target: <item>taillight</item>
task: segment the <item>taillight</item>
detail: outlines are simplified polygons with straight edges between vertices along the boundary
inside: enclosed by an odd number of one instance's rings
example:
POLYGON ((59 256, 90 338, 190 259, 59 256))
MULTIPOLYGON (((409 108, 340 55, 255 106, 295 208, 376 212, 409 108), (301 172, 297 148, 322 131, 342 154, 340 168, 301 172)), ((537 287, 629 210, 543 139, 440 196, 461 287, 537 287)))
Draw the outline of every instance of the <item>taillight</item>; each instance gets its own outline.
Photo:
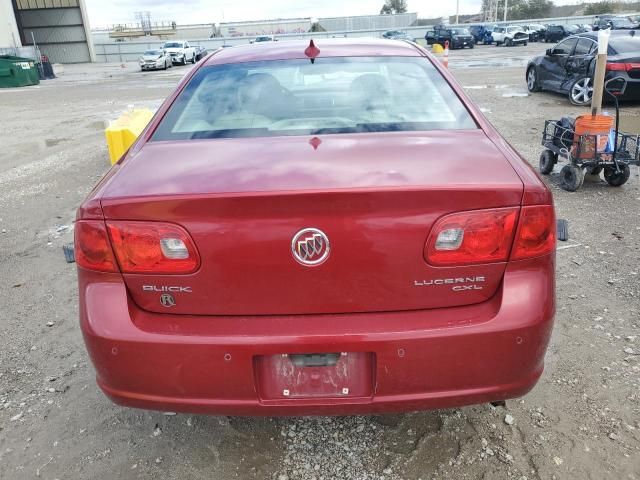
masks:
POLYGON ((174 274, 187 274, 195 272, 199 266, 199 256, 190 235, 181 227, 171 224, 152 222, 122 221, 107 221, 107 226, 117 261, 123 273, 174 274))
POLYGON ((76 263, 82 268, 90 270, 105 272, 117 272, 118 270, 105 225, 103 221, 95 220, 80 220, 75 225, 74 239, 75 247, 74 251, 76 263))
POLYGON ((424 255, 427 262, 435 266, 447 266, 497 262, 507 261, 512 244, 519 207, 461 212, 448 215, 438 220, 434 226, 425 247, 424 255))
POLYGON ((518 228, 511 256, 511 260, 518 260, 545 255, 553 252, 556 246, 556 225, 554 208, 550 205, 540 205, 538 206, 526 206, 522 207, 518 228))
POLYGON ((612 62, 606 64, 606 71, 629 71, 633 70, 640 69, 640 63, 618 63, 612 62))

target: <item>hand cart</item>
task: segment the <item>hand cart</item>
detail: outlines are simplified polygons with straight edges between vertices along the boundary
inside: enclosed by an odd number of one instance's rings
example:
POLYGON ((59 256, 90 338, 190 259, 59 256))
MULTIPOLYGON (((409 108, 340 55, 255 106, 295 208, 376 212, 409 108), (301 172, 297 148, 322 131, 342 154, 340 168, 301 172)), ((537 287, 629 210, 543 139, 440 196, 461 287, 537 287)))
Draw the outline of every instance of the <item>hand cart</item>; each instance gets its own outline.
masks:
POLYGON ((604 170, 604 178, 610 186, 621 186, 630 178, 630 165, 640 165, 640 136, 616 131, 605 138, 599 135, 576 135, 571 125, 564 118, 563 121, 546 120, 542 140, 542 144, 545 148, 540 157, 539 167, 541 174, 549 174, 560 158, 567 160, 568 164, 563 167, 560 173, 561 179, 561 187, 568 191, 576 191, 583 183, 585 173, 597 175, 604 170))

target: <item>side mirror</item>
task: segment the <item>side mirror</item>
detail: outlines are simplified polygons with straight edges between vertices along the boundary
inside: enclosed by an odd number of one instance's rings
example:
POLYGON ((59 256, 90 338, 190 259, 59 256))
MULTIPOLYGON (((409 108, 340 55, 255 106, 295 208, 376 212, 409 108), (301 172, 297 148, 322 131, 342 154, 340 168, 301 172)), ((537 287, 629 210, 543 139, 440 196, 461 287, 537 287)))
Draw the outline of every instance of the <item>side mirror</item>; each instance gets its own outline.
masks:
POLYGON ((548 56, 552 56, 553 54, 553 49, 550 48, 546 50, 546 55, 548 56))
POLYGON ((621 77, 615 77, 606 81, 604 87, 606 92, 610 95, 616 97, 624 95, 627 87, 628 82, 625 78, 621 77))

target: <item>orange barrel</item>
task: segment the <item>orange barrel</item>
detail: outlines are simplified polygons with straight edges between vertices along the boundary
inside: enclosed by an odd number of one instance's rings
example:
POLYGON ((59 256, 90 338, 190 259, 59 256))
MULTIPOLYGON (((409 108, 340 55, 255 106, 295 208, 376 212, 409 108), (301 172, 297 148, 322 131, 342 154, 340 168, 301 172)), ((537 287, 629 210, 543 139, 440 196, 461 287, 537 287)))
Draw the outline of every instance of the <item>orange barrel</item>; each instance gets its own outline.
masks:
POLYGON ((578 155, 578 158, 585 159, 593 158, 599 152, 604 152, 606 148, 610 131, 613 126, 613 117, 606 115, 584 115, 577 118, 575 124, 574 142, 572 150, 574 155, 578 155))

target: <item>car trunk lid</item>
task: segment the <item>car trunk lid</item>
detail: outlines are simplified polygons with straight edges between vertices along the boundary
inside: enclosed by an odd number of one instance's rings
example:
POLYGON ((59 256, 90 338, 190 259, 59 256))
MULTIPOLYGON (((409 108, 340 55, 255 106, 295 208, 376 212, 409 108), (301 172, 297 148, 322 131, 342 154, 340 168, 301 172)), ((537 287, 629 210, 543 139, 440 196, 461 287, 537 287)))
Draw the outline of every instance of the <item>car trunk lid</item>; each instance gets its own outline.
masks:
POLYGON ((150 143, 125 163, 107 187, 101 204, 107 220, 138 220, 171 222, 183 226, 192 236, 201 257, 201 268, 191 275, 124 274, 131 297, 141 307, 154 312, 168 312, 160 300, 168 291, 174 298, 171 313, 214 315, 265 315, 310 314, 410 310, 456 306, 482 302, 495 294, 505 270, 505 263, 435 268, 424 261, 423 250, 431 227, 438 218, 452 212, 520 205, 524 185, 502 154, 481 130, 421 133, 351 134, 316 137, 290 137, 150 143), (319 266, 307 267, 294 259, 291 242, 300 230, 315 227, 326 234, 331 246, 329 258, 319 266))

